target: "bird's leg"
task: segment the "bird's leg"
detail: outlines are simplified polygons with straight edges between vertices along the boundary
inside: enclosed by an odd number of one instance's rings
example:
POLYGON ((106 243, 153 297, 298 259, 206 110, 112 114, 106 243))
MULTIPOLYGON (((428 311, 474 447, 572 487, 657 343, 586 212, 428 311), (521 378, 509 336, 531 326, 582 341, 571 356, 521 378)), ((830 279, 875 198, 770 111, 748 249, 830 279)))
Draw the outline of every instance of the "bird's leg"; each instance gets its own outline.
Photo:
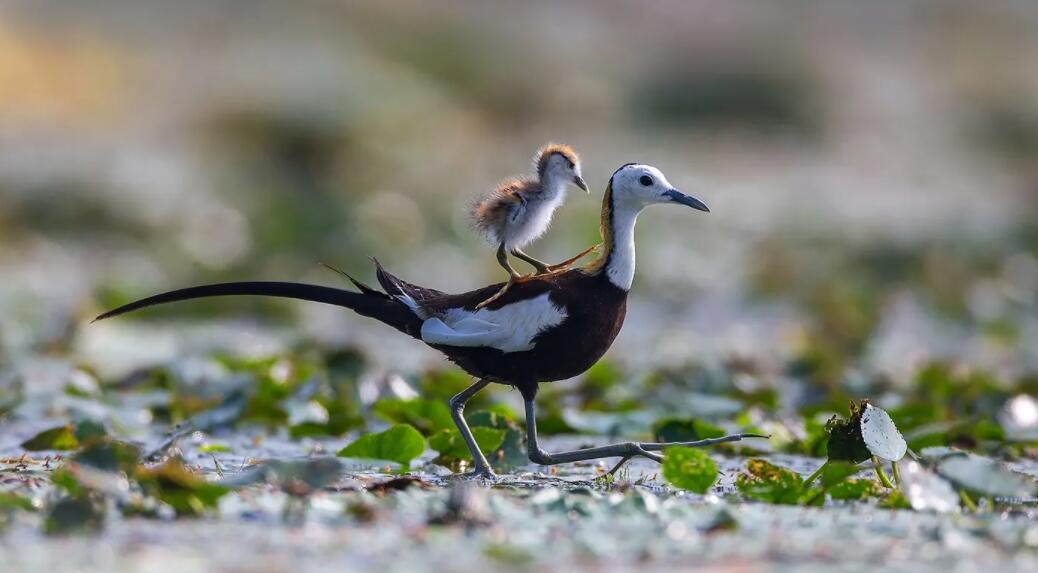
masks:
POLYGON ((615 457, 629 458, 635 456, 642 456, 660 462, 662 461, 662 456, 647 451, 634 442, 627 442, 605 446, 551 454, 546 452, 539 447, 537 439, 536 420, 536 408, 534 400, 526 399, 525 404, 527 435, 527 448, 529 460, 541 465, 549 465, 602 458, 615 457))
POLYGON ((473 384, 450 399, 449 404, 452 417, 472 456, 473 462, 473 470, 464 476, 469 477, 489 479, 496 477, 490 465, 486 458, 481 451, 464 417, 464 406, 471 397, 491 383, 487 380, 481 379, 473 384))
POLYGON ((510 265, 507 256, 507 251, 504 243, 502 242, 497 252, 497 259, 499 263, 509 274, 509 279, 495 294, 475 306, 476 310, 481 309, 502 296, 507 292, 512 285, 523 277, 510 265))
POLYGON ((556 264, 548 266, 548 271, 553 272, 566 269, 572 265, 577 261, 584 257, 593 251, 597 250, 601 246, 601 242, 588 248, 571 258, 556 264))
POLYGON ((660 454, 654 453, 673 446, 702 447, 755 437, 764 438, 769 437, 757 434, 737 434, 721 437, 688 442, 624 442, 610 445, 550 454, 540 448, 537 441, 536 422, 536 407, 533 400, 527 399, 525 403, 527 434, 527 449, 530 460, 541 465, 548 465, 613 457, 621 457, 622 461, 608 473, 613 473, 624 463, 633 457, 644 457, 659 462, 664 458, 660 454))
POLYGON ((535 268, 538 274, 544 274, 550 272, 550 265, 530 256, 517 247, 511 250, 511 254, 525 261, 535 268))

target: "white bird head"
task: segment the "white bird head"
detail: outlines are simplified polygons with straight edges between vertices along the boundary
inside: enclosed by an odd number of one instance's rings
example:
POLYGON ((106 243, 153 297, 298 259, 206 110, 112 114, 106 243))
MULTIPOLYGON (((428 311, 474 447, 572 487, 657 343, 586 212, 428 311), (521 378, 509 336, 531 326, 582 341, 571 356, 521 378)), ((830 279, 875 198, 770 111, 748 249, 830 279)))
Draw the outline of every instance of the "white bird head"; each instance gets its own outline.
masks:
POLYGON ((617 205, 627 205, 638 210, 651 204, 662 203, 671 203, 684 205, 705 212, 709 212, 709 208, 700 200, 685 194, 673 187, 660 170, 652 166, 634 163, 630 163, 619 168, 613 175, 610 182, 612 187, 613 199, 617 205))

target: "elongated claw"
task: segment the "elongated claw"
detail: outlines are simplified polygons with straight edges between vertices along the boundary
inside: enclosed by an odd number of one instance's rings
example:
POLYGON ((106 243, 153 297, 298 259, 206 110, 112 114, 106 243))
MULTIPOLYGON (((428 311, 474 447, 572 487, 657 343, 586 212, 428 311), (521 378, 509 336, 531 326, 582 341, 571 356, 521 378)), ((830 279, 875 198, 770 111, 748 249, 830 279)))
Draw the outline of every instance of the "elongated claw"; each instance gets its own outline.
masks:
POLYGON ((504 295, 509 289, 513 285, 520 280, 517 277, 511 276, 507 282, 495 294, 476 305, 475 309, 480 310, 498 299, 504 295))
POLYGON ((638 443, 646 451, 660 451, 668 447, 678 446, 689 447, 704 447, 722 443, 735 442, 750 438, 758 438, 769 439, 771 436, 752 433, 741 433, 715 438, 710 438, 696 441, 682 442, 638 443))
POLYGON ((576 262, 590 253, 597 250, 602 244, 596 244, 588 248, 571 258, 557 264, 546 266, 546 273, 552 273, 567 269, 576 262))

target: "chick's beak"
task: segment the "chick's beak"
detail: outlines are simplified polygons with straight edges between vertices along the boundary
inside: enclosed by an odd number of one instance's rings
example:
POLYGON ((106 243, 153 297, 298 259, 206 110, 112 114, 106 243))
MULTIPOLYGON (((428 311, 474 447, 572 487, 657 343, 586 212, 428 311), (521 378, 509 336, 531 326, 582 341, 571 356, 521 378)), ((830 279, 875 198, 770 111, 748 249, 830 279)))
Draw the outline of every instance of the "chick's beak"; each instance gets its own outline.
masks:
POLYGON ((685 194, 676 189, 672 189, 662 194, 673 202, 685 205, 694 209, 709 213, 710 211, 706 204, 701 201, 700 200, 685 194))
POLYGON ((576 186, 583 190, 590 195, 590 192, 587 184, 581 175, 574 175, 573 182, 576 186))

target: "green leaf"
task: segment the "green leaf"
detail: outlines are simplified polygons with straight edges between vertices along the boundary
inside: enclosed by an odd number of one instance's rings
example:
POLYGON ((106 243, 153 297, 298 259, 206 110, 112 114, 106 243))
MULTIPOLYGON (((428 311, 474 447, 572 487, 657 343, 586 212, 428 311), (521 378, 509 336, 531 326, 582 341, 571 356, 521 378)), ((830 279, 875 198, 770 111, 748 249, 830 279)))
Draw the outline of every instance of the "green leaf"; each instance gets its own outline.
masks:
POLYGON ((86 443, 95 440, 107 438, 107 431, 103 425, 97 422, 90 420, 83 420, 76 424, 74 430, 74 434, 79 443, 86 443))
POLYGON ((65 451, 78 449, 79 443, 75 435, 73 426, 69 424, 66 425, 57 427, 46 430, 29 439, 21 444, 22 448, 29 451, 61 450, 65 451))
POLYGON ((802 479, 795 471, 777 466, 761 459, 752 459, 747 462, 746 472, 738 475, 736 479, 736 488, 746 497, 760 501, 776 504, 795 505, 801 503, 802 487, 802 479))
POLYGON ((135 468, 140 455, 140 449, 133 445, 125 442, 111 440, 107 441, 96 442, 89 445, 75 455, 72 460, 82 465, 89 466, 104 471, 115 472, 120 471, 130 474, 135 468))
MULTIPOLYGON (((455 429, 446 429, 438 432, 429 438, 429 447, 438 452, 445 462, 449 464, 455 460, 462 460, 471 461, 471 455, 467 446, 459 431, 455 429)), ((474 437, 481 452, 486 455, 498 449, 503 443, 507 430, 481 426, 471 427, 474 437)))
POLYGON ((716 480, 718 473, 718 466, 704 451, 694 448, 678 446, 669 448, 665 452, 662 467, 663 475, 667 482, 676 487, 702 494, 709 490, 716 480))
POLYGON ((57 535, 73 533, 90 533, 98 530, 104 525, 105 509, 103 501, 92 496, 83 496, 61 498, 51 506, 44 522, 44 532, 49 535, 57 535))
POLYGON ((219 499, 228 492, 228 488, 206 481, 203 477, 187 468, 179 459, 172 458, 158 467, 140 470, 136 473, 137 481, 146 492, 172 507, 179 516, 188 516, 193 517, 202 515, 207 509, 215 507, 219 499))
POLYGON ((411 461, 423 453, 425 446, 425 441, 420 433, 413 427, 407 424, 398 424, 382 432, 362 436, 339 451, 337 456, 395 461, 408 468, 411 461))
POLYGON ((850 479, 834 485, 827 491, 833 500, 862 500, 882 495, 886 490, 880 487, 878 483, 870 479, 850 479))
POLYGON ((210 454, 217 453, 227 453, 231 452, 231 448, 226 445, 222 444, 206 444, 198 448, 199 453, 206 453, 210 454))
POLYGON ((372 411, 381 418, 388 422, 396 424, 408 424, 419 430, 422 434, 428 436, 440 430, 455 427, 448 405, 444 402, 420 398, 408 399, 410 400, 394 399, 383 399, 376 402, 372 405, 372 411))
POLYGON ((29 499, 10 492, 0 492, 0 513, 4 513, 17 510, 28 511, 35 511, 32 501, 29 499))
POLYGON ((651 426, 656 442, 685 442, 711 438, 721 437, 725 435, 725 431, 721 428, 709 423, 696 419, 667 418, 658 421, 651 426))
POLYGON ((820 483, 824 489, 828 489, 847 480, 850 477, 858 473, 859 469, 853 464, 846 462, 830 462, 825 465, 820 476, 820 483))
POLYGON ((476 411, 464 417, 471 427, 486 427, 500 429, 505 429, 515 425, 515 419, 514 414, 506 405, 500 408, 496 407, 492 409, 476 411))
POLYGON ((886 509, 911 509, 911 505, 904 495, 900 490, 892 490, 878 505, 878 507, 886 509))

